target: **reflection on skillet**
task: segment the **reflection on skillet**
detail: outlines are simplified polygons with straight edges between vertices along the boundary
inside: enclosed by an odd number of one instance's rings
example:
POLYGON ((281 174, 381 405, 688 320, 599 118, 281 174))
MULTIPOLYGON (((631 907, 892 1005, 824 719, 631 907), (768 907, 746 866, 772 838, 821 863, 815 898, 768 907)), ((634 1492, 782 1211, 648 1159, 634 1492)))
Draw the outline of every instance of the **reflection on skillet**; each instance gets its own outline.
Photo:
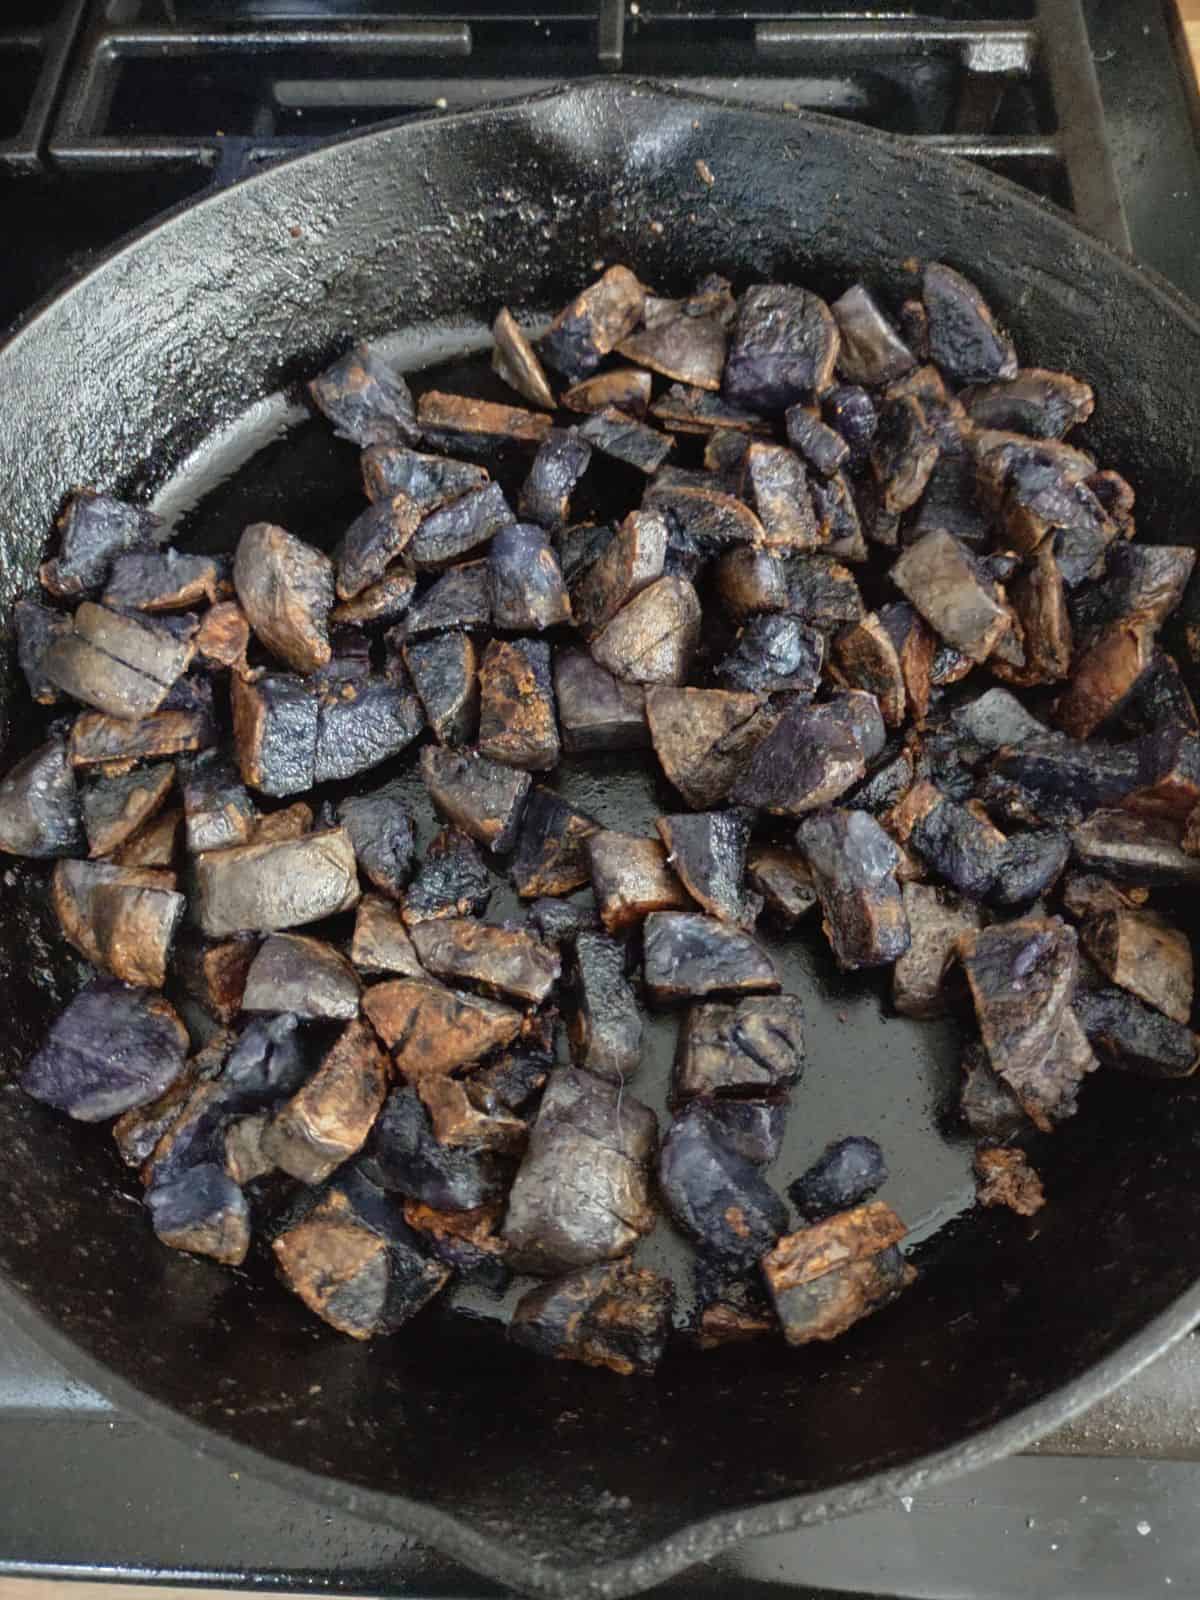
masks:
POLYGON ((831 1340, 914 1284, 909 1250, 976 1199, 1030 1219, 1046 1204, 1037 1155, 1098 1065, 1171 1081, 1196 1069, 1191 944, 1159 911, 1157 892, 1200 880, 1198 722, 1185 677, 1199 663, 1190 549, 1136 543, 1132 489, 1063 437, 1092 414, 1093 390, 1073 375, 1024 366, 974 285, 943 263, 915 263, 888 310, 860 283, 829 304, 800 286, 703 279, 685 299, 659 298, 619 265, 585 288, 534 340, 502 309, 490 351, 406 378, 387 348, 356 346, 307 387, 324 424, 295 406, 264 407, 251 457, 225 478, 219 450, 199 456, 176 548, 163 517, 86 489, 68 499, 37 596, 18 601, 13 626, 44 737, 0 784, 0 848, 47 863, 61 935, 96 969, 26 1068, 25 1089, 80 1121, 109 1122, 162 1243, 236 1267, 260 1251, 313 1313, 356 1339, 395 1332, 435 1301, 499 1322, 527 1349, 628 1374, 653 1372, 671 1343, 831 1340))

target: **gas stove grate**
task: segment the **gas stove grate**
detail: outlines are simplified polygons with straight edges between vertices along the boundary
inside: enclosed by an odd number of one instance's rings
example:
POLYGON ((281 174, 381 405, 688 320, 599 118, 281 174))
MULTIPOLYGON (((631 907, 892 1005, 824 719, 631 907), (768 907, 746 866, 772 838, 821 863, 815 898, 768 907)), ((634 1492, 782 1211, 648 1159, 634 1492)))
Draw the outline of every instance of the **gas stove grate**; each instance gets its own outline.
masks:
POLYGON ((0 90, 12 70, 14 93, 1 99, 24 118, 0 149, 0 161, 81 172, 191 169, 224 180, 317 141, 407 114, 463 109, 608 70, 655 77, 685 88, 785 110, 819 110, 901 133, 975 160, 1076 211, 1084 223, 1123 249, 1130 243, 1080 0, 930 0, 886 14, 855 3, 739 6, 728 0, 555 0, 528 8, 507 0, 392 0, 66 0, 52 26, 0 25, 0 90))

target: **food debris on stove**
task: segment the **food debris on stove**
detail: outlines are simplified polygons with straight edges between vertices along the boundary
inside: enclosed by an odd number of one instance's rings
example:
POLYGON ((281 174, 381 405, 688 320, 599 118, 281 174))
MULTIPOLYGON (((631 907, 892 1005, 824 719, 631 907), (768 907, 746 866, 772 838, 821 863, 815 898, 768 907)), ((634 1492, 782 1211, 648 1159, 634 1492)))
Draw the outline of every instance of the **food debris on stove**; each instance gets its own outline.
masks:
POLYGON ((229 1266, 270 1245, 282 1281, 318 1319, 357 1339, 390 1334, 457 1287, 512 1298, 511 1339, 532 1352, 629 1376, 654 1373, 680 1335, 700 1350, 765 1337, 795 1345, 834 1338, 912 1284, 902 1221, 875 1195, 898 1163, 864 1133, 809 1144, 803 1006, 785 986, 795 960, 842 999, 875 967, 883 1005, 960 1032, 957 1136, 972 1135, 978 1202, 1033 1216, 1047 1200, 1027 1152, 1086 1104, 1092 1071, 1128 1073, 1127 1092, 1165 1093, 1200 1069, 1191 942, 1177 892, 1200 884, 1200 587, 1193 548, 1139 541, 1133 484, 1072 440, 1099 400, 1083 377, 1020 363, 981 289, 947 263, 910 261, 892 288, 870 268, 829 302, 798 284, 756 282, 739 295, 716 274, 669 298, 616 263, 535 336, 497 307, 486 391, 430 374, 410 386, 381 348, 358 344, 310 382, 309 393, 360 468, 363 498, 313 527, 311 507, 262 507, 302 530, 251 521, 227 552, 172 547, 151 511, 87 489, 67 498, 35 591, 15 601, 10 628, 41 731, 17 723, 0 790, 0 849, 41 871, 64 944, 93 970, 24 1069, 26 1091, 79 1121, 106 1121, 162 1243, 229 1266), (656 1267, 663 1249, 692 1251, 690 1306, 656 1267), (787 1132, 794 1157, 778 1188, 768 1177, 787 1132), (674 1031, 668 1082, 659 1040, 674 1031))

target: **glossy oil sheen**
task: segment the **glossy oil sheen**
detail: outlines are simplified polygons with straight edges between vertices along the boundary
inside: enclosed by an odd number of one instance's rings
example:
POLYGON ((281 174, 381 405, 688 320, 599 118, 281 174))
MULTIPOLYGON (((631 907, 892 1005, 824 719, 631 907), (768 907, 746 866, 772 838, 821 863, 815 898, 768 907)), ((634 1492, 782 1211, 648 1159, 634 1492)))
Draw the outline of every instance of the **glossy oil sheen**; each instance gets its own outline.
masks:
MULTIPOLYGON (((1193 1181, 1200 1114, 1194 1091, 1098 1073, 1084 1089, 1080 1116, 1037 1153, 1050 1203, 1033 1221, 968 1209, 967 1150, 938 1129, 956 1053, 949 1029, 888 1017, 871 982, 838 979, 814 929, 774 947, 789 983, 806 1001, 810 1061, 775 1175, 785 1182, 833 1136, 858 1131, 881 1140, 895 1176, 884 1193, 917 1229, 920 1282, 901 1302, 830 1347, 791 1352, 773 1343, 671 1358, 656 1381, 636 1384, 510 1352, 490 1324, 452 1312, 365 1347, 336 1337, 278 1289, 260 1256, 235 1275, 158 1247, 138 1214, 134 1187, 102 1133, 63 1121, 21 1096, 12 1080, 80 973, 51 926, 40 870, 3 868, 0 966, 7 1020, 0 1046, 0 1257, 5 1303, 93 1382, 216 1448, 259 1451, 261 1469, 418 1534, 505 1582, 558 1595, 630 1593, 744 1535, 841 1513, 1010 1447, 1095 1397, 1194 1319, 1200 1251, 1200 1186, 1193 1181)), ((600 259, 625 261, 668 293, 717 268, 744 284, 784 276, 833 293, 861 275, 883 289, 910 254, 937 255, 975 276, 1028 357, 1089 377, 1101 399, 1083 442, 1135 482, 1143 538, 1192 543, 1200 479, 1200 324, 1179 297, 1083 236, 1067 219, 975 169, 818 117, 775 117, 614 81, 507 108, 380 131, 278 168, 158 227, 41 313, 0 354, 0 391, 10 398, 0 442, 4 603, 30 583, 49 519, 72 484, 88 482, 168 506, 190 544, 226 544, 249 518, 273 517, 326 544, 355 510, 352 451, 293 418, 294 385, 356 337, 402 333, 405 364, 415 369, 476 344, 499 304, 539 313, 564 302, 600 259), (711 190, 695 177, 702 158, 717 178, 711 190)), ((562 788, 605 821, 644 830, 667 799, 645 763, 573 767, 562 788)), ((673 1027, 656 1020, 637 1092, 661 1101, 673 1027)), ((10 669, 3 687, 11 742, 24 736, 10 669)))

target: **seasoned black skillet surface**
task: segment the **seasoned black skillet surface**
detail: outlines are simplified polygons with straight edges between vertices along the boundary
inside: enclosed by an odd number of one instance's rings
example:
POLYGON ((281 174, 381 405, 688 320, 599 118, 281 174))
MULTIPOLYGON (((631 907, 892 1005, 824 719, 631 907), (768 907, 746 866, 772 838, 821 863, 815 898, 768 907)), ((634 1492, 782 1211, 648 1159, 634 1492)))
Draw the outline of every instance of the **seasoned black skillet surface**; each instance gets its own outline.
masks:
MULTIPOLYGON (((1036 1152, 1050 1202, 1032 1221, 970 1208, 969 1151, 942 1120, 958 1057, 952 1026, 893 1018, 870 983, 837 977, 815 926, 772 945, 786 984, 806 1002, 809 1061, 776 1173, 786 1179, 838 1133, 866 1132, 884 1144, 894 1176, 883 1194, 913 1227, 921 1284, 830 1348, 757 1345, 670 1357, 656 1381, 641 1384, 524 1357, 463 1308, 425 1316, 397 1337, 360 1347, 316 1324, 255 1257, 236 1275, 159 1248, 138 1213, 135 1186, 102 1133, 62 1121, 18 1093, 11 1079, 78 977, 52 926, 40 870, 4 868, 0 971, 8 1018, 0 1043, 0 1299, 49 1349, 117 1398, 216 1450, 260 1452, 257 1469, 411 1531, 510 1584, 566 1595, 631 1592, 750 1533, 832 1516, 1017 1446, 1119 1381, 1200 1315, 1200 1188, 1194 1179, 1200 1108, 1195 1092, 1098 1072, 1084 1087, 1080 1114, 1036 1152)), ((49 519, 70 485, 91 482, 171 510, 185 546, 228 546, 247 519, 268 518, 328 546, 359 507, 355 454, 288 403, 297 383, 355 337, 391 333, 422 384, 480 388, 475 351, 498 304, 535 314, 562 304, 598 261, 623 260, 665 292, 680 292, 702 271, 800 280, 827 294, 860 277, 883 289, 911 254, 945 259, 974 276, 1029 358, 1085 375, 1100 399, 1082 442, 1135 483, 1141 538, 1196 543, 1200 460, 1200 320, 1175 294, 1082 235, 1065 217, 979 171, 825 119, 775 117, 608 81, 516 106, 377 132, 290 163, 158 226, 35 317, 0 354, 1 602, 28 586, 49 519)), ((564 769, 560 787, 610 826, 646 830, 667 797, 648 766, 633 760, 564 769)), ((655 1021, 635 1093, 661 1107, 675 1024, 655 1021)), ((9 752, 29 736, 5 678, 9 752)), ((647 1264, 672 1266, 666 1224, 643 1250, 647 1264)))

